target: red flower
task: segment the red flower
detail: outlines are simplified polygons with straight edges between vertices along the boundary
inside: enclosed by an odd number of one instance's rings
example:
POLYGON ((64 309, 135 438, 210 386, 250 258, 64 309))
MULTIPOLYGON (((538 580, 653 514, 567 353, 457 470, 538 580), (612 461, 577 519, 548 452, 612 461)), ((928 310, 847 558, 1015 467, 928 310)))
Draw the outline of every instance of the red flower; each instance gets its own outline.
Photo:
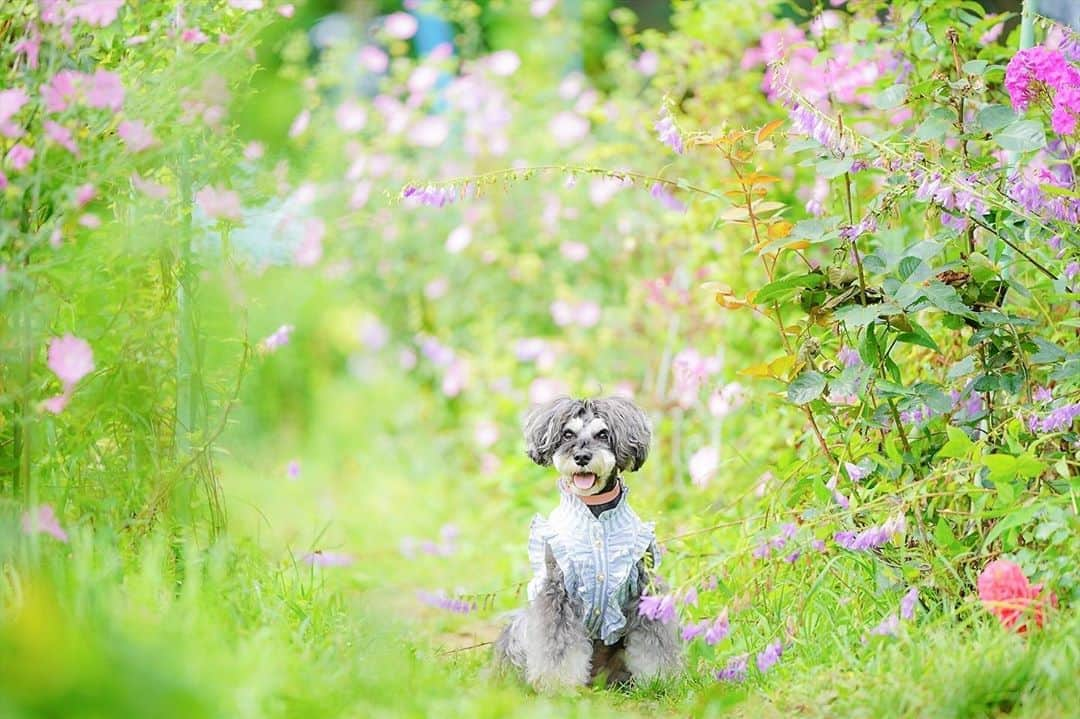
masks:
POLYGON ((1018 564, 1005 560, 997 560, 988 564, 979 576, 977 584, 980 598, 985 608, 996 615, 1005 627, 1021 633, 1026 632, 1030 624, 1029 620, 1034 620, 1035 626, 1042 628, 1044 621, 1044 614, 1048 607, 1057 607, 1057 597, 1051 592, 1044 593, 1042 584, 1031 585, 1018 564))

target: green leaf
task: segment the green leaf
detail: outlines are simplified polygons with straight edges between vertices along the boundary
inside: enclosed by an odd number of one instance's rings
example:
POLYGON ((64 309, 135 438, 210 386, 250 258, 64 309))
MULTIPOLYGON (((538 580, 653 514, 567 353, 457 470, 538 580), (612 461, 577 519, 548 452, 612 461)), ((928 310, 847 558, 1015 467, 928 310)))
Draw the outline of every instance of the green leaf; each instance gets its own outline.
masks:
POLYGON ((1065 359, 1067 355, 1065 351, 1057 345, 1041 337, 1034 337, 1033 342, 1039 347, 1038 351, 1032 354, 1029 359, 1032 364, 1046 364, 1056 362, 1065 359))
POLYGON ((849 158, 829 158, 816 163, 817 174, 826 179, 830 179, 842 175, 850 170, 853 164, 853 159, 849 158))
POLYGON ((974 318, 974 312, 962 301, 954 288, 938 281, 930 282, 921 292, 932 305, 950 314, 974 318))
POLYGON ((908 89, 906 85, 902 84, 898 84, 890 87, 877 95, 874 99, 874 104, 878 109, 885 110, 892 109, 898 107, 904 103, 908 89))
POLYGON ((828 221, 836 218, 812 218, 799 221, 794 225, 788 238, 791 239, 804 239, 812 242, 827 239, 827 235, 831 233, 835 227, 835 222, 828 221))
POLYGON ((1031 521, 1038 510, 1037 506, 1029 505, 1016 510, 1007 514, 1004 518, 997 522, 987 535, 985 543, 988 544, 994 541, 1006 531, 1013 528, 1023 525, 1031 521))
POLYGON ((826 381, 824 376, 814 370, 807 370, 802 373, 789 384, 787 392, 788 400, 797 405, 805 404, 819 397, 826 387, 826 381))
POLYGON ((1045 132, 1043 126, 1040 122, 1032 120, 1017 120, 994 134, 993 139, 1004 149, 1016 152, 1026 152, 1036 150, 1045 146, 1046 142, 1045 132))
POLYGON ((907 280, 919 267, 924 262, 921 258, 910 256, 905 256, 900 262, 898 268, 898 274, 902 280, 907 280))
POLYGON ((909 319, 911 330, 903 333, 897 336, 896 341, 911 344, 922 346, 941 354, 941 350, 933 339, 923 327, 915 322, 909 319))
POLYGON ((961 430, 952 426, 947 426, 946 429, 948 440, 938 452, 936 456, 938 459, 951 458, 955 458, 959 459, 968 457, 973 449, 974 445, 968 436, 961 430))
POLYGON ((944 549, 951 549, 957 547, 958 543, 954 534, 949 524, 943 517, 940 516, 933 533, 935 542, 938 546, 944 549))
POLYGON ((952 380, 970 374, 975 370, 975 362, 973 354, 968 356, 952 365, 947 372, 946 378, 952 380))
POLYGON ((809 273, 786 277, 782 279, 767 284, 760 289, 754 297, 754 304, 766 304, 782 298, 800 288, 815 287, 823 283, 825 277, 820 273, 809 273))
POLYGON ((944 139, 951 125, 951 123, 941 118, 935 117, 930 117, 925 120, 915 129, 915 138, 922 141, 940 141, 944 139))
POLYGON ((988 478, 996 484, 1016 478, 1017 472, 1017 458, 1007 454, 995 453, 983 457, 983 463, 989 471, 988 478))
POLYGON ((1016 458, 1016 462, 1015 471, 1019 477, 1030 479, 1040 476, 1046 468, 1046 465, 1027 452, 1016 458))
POLYGON ((962 67, 963 72, 967 74, 981 76, 985 71, 989 65, 989 62, 984 60, 971 60, 964 63, 962 67))
POLYGON ((994 104, 981 108, 976 116, 976 123, 983 130, 987 132, 994 132, 1016 121, 1017 115, 1013 109, 1007 106, 998 104, 994 104))

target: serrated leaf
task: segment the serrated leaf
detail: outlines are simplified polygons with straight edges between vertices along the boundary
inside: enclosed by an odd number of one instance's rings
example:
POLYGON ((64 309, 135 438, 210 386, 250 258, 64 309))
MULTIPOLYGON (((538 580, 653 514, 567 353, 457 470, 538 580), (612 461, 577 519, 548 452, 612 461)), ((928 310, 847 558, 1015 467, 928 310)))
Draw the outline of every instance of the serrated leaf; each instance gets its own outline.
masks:
POLYGON ((954 288, 941 282, 936 281, 929 283, 921 292, 931 304, 940 309, 951 314, 975 318, 974 313, 960 298, 954 288))
POLYGON ((1036 337, 1032 339, 1039 349, 1034 353, 1029 357, 1029 361, 1034 364, 1046 364, 1056 362, 1065 359, 1067 354, 1061 347, 1041 337, 1036 337))
POLYGON ((1043 126, 1040 122, 1032 120, 1018 120, 1005 127, 993 135, 993 139, 1004 149, 1016 152, 1027 152, 1040 149, 1045 146, 1046 142, 1045 132, 1043 126))
POLYGON ((813 370, 807 370, 802 373, 789 384, 787 391, 788 400, 793 403, 799 405, 805 404, 819 397, 826 387, 826 381, 824 376, 813 370))
POLYGON ((898 268, 898 273, 902 280, 907 280, 919 267, 923 262, 919 257, 905 256, 900 262, 898 268))

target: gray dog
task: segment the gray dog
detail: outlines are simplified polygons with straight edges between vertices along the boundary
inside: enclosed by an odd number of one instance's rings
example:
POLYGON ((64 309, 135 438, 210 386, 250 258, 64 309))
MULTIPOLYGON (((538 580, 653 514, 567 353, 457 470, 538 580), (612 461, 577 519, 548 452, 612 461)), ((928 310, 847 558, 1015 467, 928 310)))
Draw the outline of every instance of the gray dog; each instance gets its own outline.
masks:
POLYGON ((613 397, 595 399, 560 398, 532 410, 525 419, 524 431, 529 457, 542 467, 554 464, 559 473, 560 504, 547 519, 537 514, 530 527, 529 558, 535 575, 528 586, 528 607, 515 612, 495 644, 495 666, 519 671, 536 689, 547 690, 596 683, 621 683, 670 676, 682 667, 682 653, 675 622, 667 624, 638 615, 640 595, 664 590, 652 572, 657 561, 653 523, 643 523, 627 504, 628 491, 619 474, 640 469, 647 456, 651 434, 646 414, 629 400, 613 397))

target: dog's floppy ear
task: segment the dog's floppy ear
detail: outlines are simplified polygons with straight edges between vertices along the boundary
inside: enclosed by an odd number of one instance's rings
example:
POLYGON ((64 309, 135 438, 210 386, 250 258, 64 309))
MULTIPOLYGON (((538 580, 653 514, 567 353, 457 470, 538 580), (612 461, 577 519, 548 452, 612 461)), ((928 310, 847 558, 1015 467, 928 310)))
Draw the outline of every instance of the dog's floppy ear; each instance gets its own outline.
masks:
POLYGON ((635 471, 643 465, 648 455, 651 436, 650 422, 644 411, 628 399, 615 396, 593 400, 594 411, 604 419, 613 437, 617 468, 622 471, 635 471))
POLYGON ((523 428, 527 454, 537 465, 546 466, 551 464, 553 454, 558 447, 565 424, 582 409, 582 402, 568 397, 561 397, 546 403, 535 407, 529 411, 525 418, 523 428))

